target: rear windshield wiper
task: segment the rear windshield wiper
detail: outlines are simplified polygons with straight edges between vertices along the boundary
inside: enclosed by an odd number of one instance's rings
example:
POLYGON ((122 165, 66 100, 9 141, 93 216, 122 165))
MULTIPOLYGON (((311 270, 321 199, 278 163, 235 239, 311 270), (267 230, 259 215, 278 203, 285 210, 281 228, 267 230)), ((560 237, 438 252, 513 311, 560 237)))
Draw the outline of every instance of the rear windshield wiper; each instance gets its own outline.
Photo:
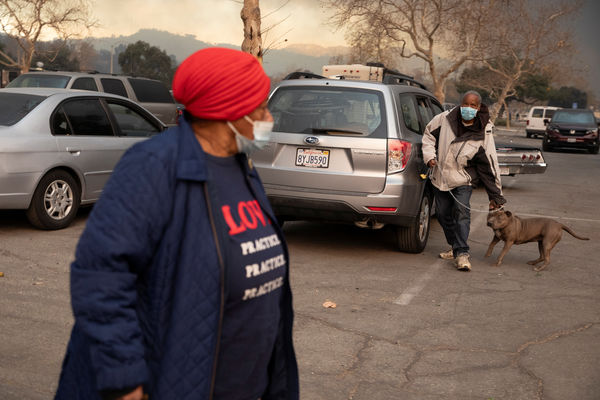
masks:
POLYGON ((359 135, 363 136, 367 134, 367 132, 362 132, 342 129, 328 128, 312 128, 312 133, 318 134, 339 135, 359 135))

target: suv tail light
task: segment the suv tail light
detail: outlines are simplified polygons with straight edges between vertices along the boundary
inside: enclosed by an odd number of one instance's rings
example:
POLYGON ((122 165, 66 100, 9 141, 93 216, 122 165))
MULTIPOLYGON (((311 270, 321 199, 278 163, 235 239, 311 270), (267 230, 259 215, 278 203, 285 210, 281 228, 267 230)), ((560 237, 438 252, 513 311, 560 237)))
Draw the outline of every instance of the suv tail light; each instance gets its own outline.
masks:
POLYGON ((409 159, 411 154, 412 143, 396 139, 388 139, 388 173, 394 173, 402 171, 406 168, 409 159))

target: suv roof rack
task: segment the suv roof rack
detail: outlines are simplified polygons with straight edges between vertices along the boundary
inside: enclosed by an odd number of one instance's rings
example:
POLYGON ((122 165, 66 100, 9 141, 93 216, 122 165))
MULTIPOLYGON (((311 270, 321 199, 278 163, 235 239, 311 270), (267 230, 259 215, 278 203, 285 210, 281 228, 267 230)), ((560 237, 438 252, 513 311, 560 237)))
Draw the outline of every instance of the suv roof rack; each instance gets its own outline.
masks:
POLYGON ((382 63, 372 63, 370 62, 365 65, 369 66, 383 68, 383 83, 394 84, 402 84, 412 86, 417 86, 425 90, 427 90, 426 86, 420 82, 414 79, 414 77, 399 72, 395 70, 386 68, 382 63))
POLYGON ((330 79, 343 79, 352 80, 375 81, 381 82, 385 84, 393 84, 415 86, 427 90, 426 86, 420 82, 414 79, 414 77, 401 73, 395 70, 386 68, 383 63, 369 62, 365 65, 361 64, 341 65, 327 65, 323 66, 323 76, 330 79))
POLYGON ((323 76, 309 72, 296 71, 289 74, 283 78, 283 80, 302 79, 328 79, 324 76, 323 76))

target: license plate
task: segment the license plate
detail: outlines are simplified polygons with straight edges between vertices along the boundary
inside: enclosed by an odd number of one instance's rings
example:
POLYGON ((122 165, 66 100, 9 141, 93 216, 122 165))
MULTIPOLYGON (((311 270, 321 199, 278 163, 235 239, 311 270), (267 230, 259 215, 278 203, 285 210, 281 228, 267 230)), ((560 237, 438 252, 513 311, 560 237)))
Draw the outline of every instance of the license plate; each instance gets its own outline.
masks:
POLYGON ((576 143, 576 138, 568 138, 567 141, 569 143, 576 143))
POLYGON ((296 154, 295 166, 299 166, 317 168, 328 168, 330 151, 328 150, 308 148, 298 148, 296 154))
POLYGON ((500 167, 500 174, 503 175, 509 175, 509 168, 507 167, 500 167))

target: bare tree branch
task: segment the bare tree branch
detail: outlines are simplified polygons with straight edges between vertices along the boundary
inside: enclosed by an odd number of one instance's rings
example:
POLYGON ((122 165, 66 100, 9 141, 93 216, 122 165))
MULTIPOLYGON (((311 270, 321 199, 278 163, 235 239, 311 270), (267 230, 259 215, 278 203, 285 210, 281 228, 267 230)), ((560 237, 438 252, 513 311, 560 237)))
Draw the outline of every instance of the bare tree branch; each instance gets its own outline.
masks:
MULTIPOLYGON (((395 51, 398 56, 405 58, 418 57, 427 63, 434 87, 434 95, 444 102, 444 89, 448 77, 455 72, 467 61, 473 59, 473 55, 480 44, 479 37, 482 28, 487 22, 488 11, 486 6, 497 0, 321 0, 324 4, 334 12, 331 22, 338 28, 347 27, 349 31, 348 40, 353 47, 363 48, 359 51, 365 53, 372 43, 365 39, 371 35, 378 37, 382 31, 386 37, 386 41, 379 41, 380 46, 386 46, 388 52, 395 51), (441 54, 447 60, 441 61, 441 54)), ((381 48, 376 51, 381 53, 381 48)))
POLYGON ((88 29, 97 23, 90 17, 88 0, 0 0, 0 27, 7 36, 15 41, 20 50, 16 61, 6 54, 1 54, 0 64, 12 67, 17 67, 23 72, 28 71, 36 49, 36 45, 45 34, 54 35, 64 40, 76 36, 82 27, 88 29))

